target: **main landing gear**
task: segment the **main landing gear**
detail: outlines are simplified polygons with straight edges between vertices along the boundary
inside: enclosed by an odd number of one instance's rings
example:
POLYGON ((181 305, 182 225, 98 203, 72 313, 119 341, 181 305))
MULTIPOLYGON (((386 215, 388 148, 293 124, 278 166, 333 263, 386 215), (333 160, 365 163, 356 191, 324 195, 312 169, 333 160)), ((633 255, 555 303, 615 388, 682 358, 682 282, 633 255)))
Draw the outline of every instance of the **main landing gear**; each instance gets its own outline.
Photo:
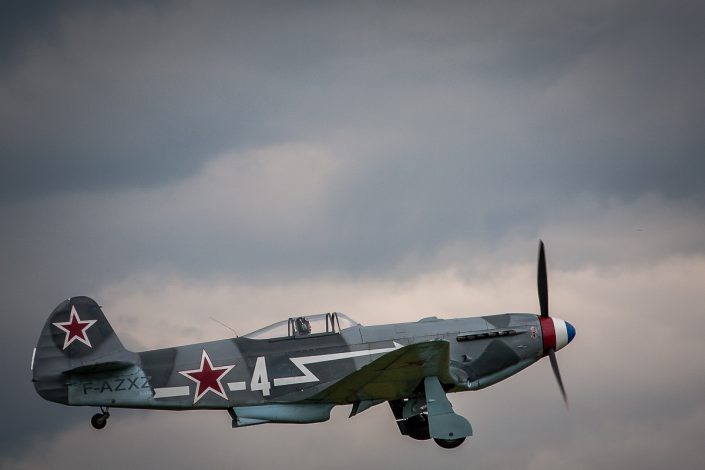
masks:
POLYGON ((436 444, 445 449, 452 449, 461 445, 467 437, 472 435, 472 427, 466 419, 454 412, 451 404, 447 397, 438 377, 425 377, 423 387, 423 396, 419 392, 416 397, 389 401, 389 403, 401 433, 417 440, 428 440, 432 438, 436 444))
POLYGON ((102 429, 106 426, 108 418, 110 417, 110 412, 109 414, 107 406, 105 408, 101 406, 100 408, 101 412, 93 415, 91 419, 91 423, 94 428, 98 430, 102 429))

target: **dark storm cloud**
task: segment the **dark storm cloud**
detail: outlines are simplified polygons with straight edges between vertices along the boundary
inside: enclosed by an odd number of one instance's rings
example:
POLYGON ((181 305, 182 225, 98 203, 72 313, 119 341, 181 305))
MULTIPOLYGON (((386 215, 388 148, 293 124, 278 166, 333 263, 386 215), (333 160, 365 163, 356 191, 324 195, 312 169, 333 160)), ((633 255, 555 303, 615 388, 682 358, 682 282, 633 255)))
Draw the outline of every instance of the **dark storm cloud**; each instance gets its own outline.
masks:
POLYGON ((617 4, 574 5, 546 2, 530 6, 518 1, 479 6, 453 2, 444 7, 365 4, 353 8, 340 3, 299 7, 227 4, 192 5, 175 2, 167 7, 136 4, 55 8, 36 14, 38 24, 52 23, 52 35, 18 36, 12 47, 17 59, 5 71, 0 85, 2 144, 2 195, 5 200, 56 192, 128 186, 146 186, 191 174, 215 153, 293 139, 319 138, 343 131, 367 140, 371 130, 408 141, 396 151, 400 166, 420 162, 422 174, 437 162, 467 160, 474 154, 488 164, 474 167, 481 181, 486 171, 498 171, 507 184, 517 185, 522 179, 541 180, 545 188, 632 193, 655 189, 678 197, 700 192, 705 172, 702 161, 704 104, 699 89, 705 75, 701 5, 617 4))
POLYGON ((0 31, 2 35, 2 41, 0 41, 0 63, 5 71, 11 65, 26 42, 36 40, 50 41, 56 30, 56 21, 65 10, 72 5, 85 7, 89 2, 71 2, 36 0, 8 0, 3 3, 2 14, 0 18, 0 31))
POLYGON ((58 30, 49 41, 35 40, 17 46, 20 58, 2 79, 3 110, 0 120, 2 124, 2 193, 5 199, 40 195, 57 191, 80 191, 125 185, 143 185, 185 175, 199 166, 206 157, 228 146, 238 146, 257 140, 257 134, 267 130, 267 124, 253 127, 250 123, 264 121, 256 105, 261 99, 275 99, 276 92, 261 86, 255 93, 252 74, 242 67, 237 50, 247 39, 234 18, 233 31, 245 38, 235 38, 226 30, 208 37, 212 44, 201 40, 189 18, 177 16, 164 20, 164 11, 141 4, 135 7, 89 6, 83 11, 72 9, 56 20, 58 30), (211 54, 231 65, 218 66, 211 54), (235 81, 240 88, 232 89, 229 81, 235 81))
POLYGON ((118 6, 133 6, 138 3, 155 5, 167 3, 160 0, 145 1, 141 0, 103 0, 99 1, 81 0, 5 0, 2 6, 2 14, 0 18, 0 33, 2 37, 0 44, 0 64, 3 72, 11 68, 22 60, 22 55, 28 43, 51 43, 60 39, 61 33, 61 20, 67 15, 86 9, 114 8, 118 6))

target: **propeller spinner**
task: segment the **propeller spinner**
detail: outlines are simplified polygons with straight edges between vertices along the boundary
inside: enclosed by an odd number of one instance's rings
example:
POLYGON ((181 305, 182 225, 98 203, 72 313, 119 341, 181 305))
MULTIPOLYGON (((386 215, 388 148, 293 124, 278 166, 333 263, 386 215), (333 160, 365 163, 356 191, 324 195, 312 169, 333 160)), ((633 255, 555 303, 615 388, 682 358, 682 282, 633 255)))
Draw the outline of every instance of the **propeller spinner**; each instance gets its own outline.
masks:
POLYGON ((575 328, 569 323, 557 318, 550 317, 549 313, 548 290, 545 250, 543 241, 540 241, 539 246, 537 282, 540 311, 540 317, 539 317, 543 338, 544 354, 549 356, 552 369, 565 403, 568 405, 568 400, 561 376, 555 352, 570 343, 575 335, 575 328))

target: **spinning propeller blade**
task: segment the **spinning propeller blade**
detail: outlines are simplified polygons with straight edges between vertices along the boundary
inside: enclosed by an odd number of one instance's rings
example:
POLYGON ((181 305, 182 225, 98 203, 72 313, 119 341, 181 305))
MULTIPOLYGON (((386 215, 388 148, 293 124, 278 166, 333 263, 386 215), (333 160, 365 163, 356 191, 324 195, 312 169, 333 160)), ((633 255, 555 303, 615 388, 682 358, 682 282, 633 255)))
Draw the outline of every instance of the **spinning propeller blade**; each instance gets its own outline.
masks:
POLYGON ((539 248, 538 269, 537 281, 538 287, 538 292, 540 308, 541 317, 549 317, 548 308, 548 293, 547 276, 545 252, 544 247, 544 243, 540 240, 539 248))
MULTIPOLYGON (((540 314, 542 318, 549 318, 548 295, 547 274, 545 250, 543 241, 540 239, 539 246, 537 281, 538 293, 540 308, 540 314)), ((561 392, 564 402, 568 407, 568 400, 561 376, 557 360, 555 349, 552 348, 547 350, 553 372, 561 392)))
POLYGON ((566 407, 568 406, 568 401, 564 386, 562 380, 555 352, 552 348, 548 352, 551 364, 551 366, 553 371, 559 387, 566 407))

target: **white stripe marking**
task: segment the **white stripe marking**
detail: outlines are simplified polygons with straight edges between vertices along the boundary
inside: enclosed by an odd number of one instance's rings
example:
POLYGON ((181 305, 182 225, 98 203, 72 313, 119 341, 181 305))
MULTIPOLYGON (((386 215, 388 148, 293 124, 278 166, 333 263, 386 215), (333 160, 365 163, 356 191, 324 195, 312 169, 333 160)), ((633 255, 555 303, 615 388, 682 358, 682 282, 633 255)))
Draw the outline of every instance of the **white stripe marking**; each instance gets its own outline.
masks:
POLYGON ((305 365, 357 357, 386 353, 402 347, 401 344, 394 342, 394 346, 389 348, 385 348, 370 350, 351 351, 347 352, 294 358, 290 358, 291 362, 305 375, 300 376, 279 378, 274 379, 274 386, 280 386, 315 382, 319 381, 318 377, 313 374, 305 365))
POLYGON ((177 387, 172 387, 154 388, 154 394, 153 398, 157 399, 161 398, 165 398, 182 396, 186 396, 190 395, 190 391, 189 386, 179 386, 177 387))
POLYGON ((568 344, 568 338, 567 327, 564 321, 560 319, 556 318, 552 318, 554 325, 556 340, 556 350, 559 350, 564 347, 568 344))
POLYGON ((246 390, 246 382, 242 381, 238 382, 233 382, 227 383, 227 385, 230 391, 241 391, 246 390))
POLYGON ((33 371, 34 362, 35 358, 36 350, 36 346, 33 350, 31 362, 31 370, 33 371))

